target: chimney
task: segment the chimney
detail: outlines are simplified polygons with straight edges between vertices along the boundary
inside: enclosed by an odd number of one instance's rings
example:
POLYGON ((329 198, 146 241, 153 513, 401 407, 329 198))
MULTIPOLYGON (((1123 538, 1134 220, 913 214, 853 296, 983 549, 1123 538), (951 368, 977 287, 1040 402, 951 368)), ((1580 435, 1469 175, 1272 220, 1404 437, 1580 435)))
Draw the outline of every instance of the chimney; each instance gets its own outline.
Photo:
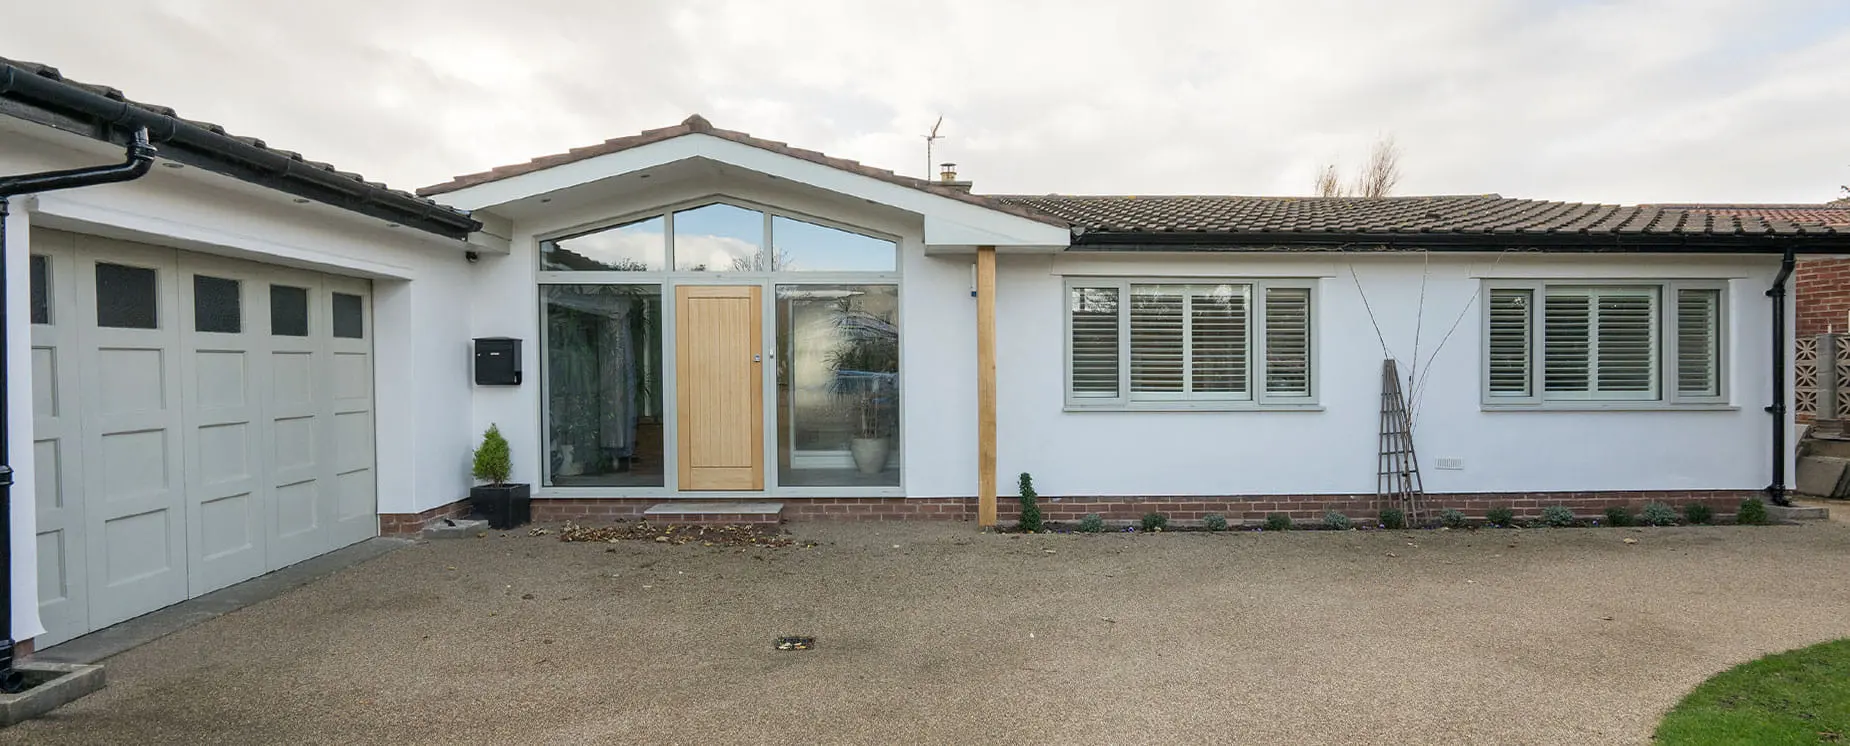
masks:
POLYGON ((940 177, 936 185, 969 194, 973 185, 971 181, 957 181, 956 164, 951 162, 941 163, 940 177))

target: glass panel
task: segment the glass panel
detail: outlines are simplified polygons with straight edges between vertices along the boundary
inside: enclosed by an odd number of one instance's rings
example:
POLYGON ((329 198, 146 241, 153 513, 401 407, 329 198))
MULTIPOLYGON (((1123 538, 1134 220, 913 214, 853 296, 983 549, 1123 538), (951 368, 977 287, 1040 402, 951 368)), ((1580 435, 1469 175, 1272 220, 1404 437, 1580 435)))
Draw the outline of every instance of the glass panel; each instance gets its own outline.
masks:
POLYGON ((897 248, 895 242, 781 216, 772 216, 773 263, 779 271, 859 271, 888 272, 895 271, 897 248))
POLYGON ((546 321, 546 385, 549 434, 548 472, 553 486, 664 487, 662 382, 661 287, 656 285, 543 285, 546 321))
POLYGON ((778 285, 776 293, 778 483, 783 486, 899 486, 900 475, 897 287, 889 285, 778 285))
POLYGON ((151 329, 157 328, 157 298, 158 276, 155 269, 98 262, 95 266, 95 279, 97 298, 97 325, 101 327, 151 329))
POLYGON ((49 286, 50 276, 49 257, 41 255, 31 255, 30 260, 30 324, 50 324, 50 311, 49 286))
POLYGON ((361 339, 364 335, 364 302, 361 296, 337 292, 332 294, 332 336, 339 338, 361 339))
POLYGON ((666 269, 666 248, 665 219, 659 216, 564 239, 541 242, 541 269, 549 271, 661 271, 666 269))
POLYGON ((707 271, 726 272, 769 271, 779 269, 776 258, 764 255, 764 213, 725 204, 713 204, 674 213, 674 254, 675 268, 680 271, 707 271))
POLYGON ((278 336, 292 336, 303 337, 308 336, 308 291, 304 288, 271 284, 270 289, 271 321, 271 334, 278 336))
POLYGON ((194 275, 195 330, 199 332, 222 333, 241 333, 241 285, 238 280, 199 275, 194 275))

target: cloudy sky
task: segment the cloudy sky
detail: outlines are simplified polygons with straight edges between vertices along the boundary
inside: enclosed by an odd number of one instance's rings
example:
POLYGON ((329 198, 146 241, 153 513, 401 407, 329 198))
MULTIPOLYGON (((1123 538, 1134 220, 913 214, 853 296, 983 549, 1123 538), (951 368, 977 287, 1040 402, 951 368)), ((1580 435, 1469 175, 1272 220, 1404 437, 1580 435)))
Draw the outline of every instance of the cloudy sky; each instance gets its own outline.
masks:
POLYGON ((704 115, 716 124, 917 175, 926 170, 922 136, 941 113, 946 122, 937 160, 954 160, 980 192, 1306 194, 1321 163, 1359 164, 1376 138, 1391 134, 1404 152, 1401 193, 1475 193, 1606 202, 1825 201, 1850 179, 1850 3, 1843 0, 1137 0, 983 0, 778 2, 773 0, 392 0, 120 0, 12 4, 0 29, 0 55, 55 64, 72 78, 96 82, 405 188, 704 115))

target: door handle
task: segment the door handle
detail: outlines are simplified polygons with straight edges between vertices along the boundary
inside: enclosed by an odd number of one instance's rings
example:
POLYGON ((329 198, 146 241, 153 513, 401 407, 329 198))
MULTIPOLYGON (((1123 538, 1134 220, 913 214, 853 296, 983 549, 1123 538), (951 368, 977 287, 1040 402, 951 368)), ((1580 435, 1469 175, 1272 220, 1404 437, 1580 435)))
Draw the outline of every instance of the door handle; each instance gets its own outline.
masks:
POLYGON ((753 357, 753 362, 757 363, 758 362, 762 362, 762 354, 755 354, 753 357))

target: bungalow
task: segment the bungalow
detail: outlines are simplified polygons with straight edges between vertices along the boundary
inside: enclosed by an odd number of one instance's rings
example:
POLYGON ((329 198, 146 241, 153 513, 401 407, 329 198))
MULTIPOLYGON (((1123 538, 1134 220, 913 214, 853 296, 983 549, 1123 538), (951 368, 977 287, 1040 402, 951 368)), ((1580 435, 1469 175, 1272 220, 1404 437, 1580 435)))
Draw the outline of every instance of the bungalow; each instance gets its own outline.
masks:
POLYGON ((1374 515, 1381 486, 1384 361, 1404 394, 1429 508, 1568 505, 1581 512, 1648 500, 1712 502, 1727 513, 1743 497, 1782 493, 1789 463, 1790 303, 1782 289, 1794 255, 1850 253, 1850 236, 1822 225, 1675 209, 1547 202, 1482 195, 1358 199, 973 194, 968 182, 912 178, 713 126, 703 118, 403 193, 28 63, 0 61, 0 176, 111 162, 139 129, 151 136, 159 165, 137 181, 13 197, 4 228, 10 438, 13 636, 49 645, 378 534, 404 534, 465 510, 471 448, 492 424, 513 443, 515 481, 532 483, 536 520, 627 518, 670 501, 777 503, 787 517, 1007 520, 1005 475, 1032 471, 1052 517, 1222 514, 1235 521, 1273 513, 1374 515), (517 364, 477 372, 473 355, 493 346, 517 364))

